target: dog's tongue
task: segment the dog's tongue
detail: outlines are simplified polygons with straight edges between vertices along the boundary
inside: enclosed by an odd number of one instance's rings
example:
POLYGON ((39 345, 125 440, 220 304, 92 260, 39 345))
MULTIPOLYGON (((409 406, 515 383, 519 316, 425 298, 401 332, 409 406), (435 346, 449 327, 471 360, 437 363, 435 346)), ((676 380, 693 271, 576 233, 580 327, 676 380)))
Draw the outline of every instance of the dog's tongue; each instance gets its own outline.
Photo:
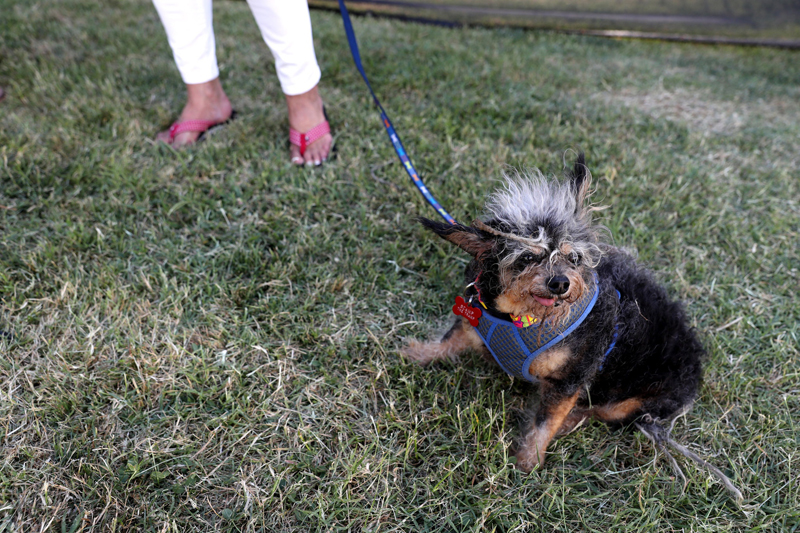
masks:
POLYGON ((555 298, 544 298, 534 295, 535 300, 542 305, 546 307, 553 306, 555 302, 555 298))

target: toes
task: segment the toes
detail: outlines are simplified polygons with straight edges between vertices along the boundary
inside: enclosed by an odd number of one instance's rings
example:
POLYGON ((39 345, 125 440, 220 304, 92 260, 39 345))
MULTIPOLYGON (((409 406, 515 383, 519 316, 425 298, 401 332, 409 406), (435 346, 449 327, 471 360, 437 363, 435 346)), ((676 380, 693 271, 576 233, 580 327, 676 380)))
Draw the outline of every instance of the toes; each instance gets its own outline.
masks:
POLYGON ((319 155, 319 147, 313 145, 309 147, 304 155, 305 157, 305 164, 308 166, 317 166, 321 164, 321 158, 319 155))
POLYGON ((160 132, 156 136, 156 140, 171 145, 176 148, 184 147, 192 144, 196 142, 200 134, 199 132, 184 132, 176 135, 173 140, 170 136, 169 130, 160 132))
POLYGON ((300 151, 298 146, 291 144, 290 147, 290 155, 292 163, 299 166, 304 164, 304 158, 300 155, 300 151))
POLYGON ((327 134, 310 145, 304 155, 304 163, 307 165, 311 165, 318 166, 327 160, 332 144, 332 136, 327 134))
POLYGON ((156 140, 167 144, 171 144, 173 142, 172 141, 169 134, 169 130, 164 131, 160 132, 156 135, 156 140))
POLYGON ((332 146, 332 136, 328 135, 323 139, 321 140, 322 144, 321 149, 321 156, 323 162, 327 160, 330 154, 332 146))
POLYGON ((200 133, 198 132, 184 132, 175 136, 174 140, 172 141, 172 145, 177 148, 184 147, 195 143, 199 137, 200 133))

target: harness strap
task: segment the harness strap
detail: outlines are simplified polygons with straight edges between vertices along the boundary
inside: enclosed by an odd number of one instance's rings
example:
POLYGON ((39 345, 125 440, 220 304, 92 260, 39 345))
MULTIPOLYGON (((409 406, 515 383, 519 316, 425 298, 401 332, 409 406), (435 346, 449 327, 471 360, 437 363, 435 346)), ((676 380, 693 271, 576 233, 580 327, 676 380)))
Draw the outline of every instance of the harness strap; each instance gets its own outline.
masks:
MULTIPOLYGON (((615 324, 611 342, 609 347, 602 357, 600 364, 598 368, 598 372, 601 372, 608 356, 615 346, 617 341, 619 329, 619 320, 615 324)), ((621 300, 621 295, 618 289, 616 291, 618 302, 621 300)))
MULTIPOLYGON (((475 329, 484 342, 498 364, 507 374, 532 382, 538 381, 530 373, 529 368, 536 357, 562 341, 580 325, 591 312, 599 296, 599 281, 595 272, 593 290, 576 302, 578 316, 573 316, 570 321, 554 328, 547 320, 536 326, 531 326, 531 330, 545 329, 539 333, 527 332, 528 328, 519 328, 512 322, 493 316, 489 313, 482 313, 475 329)), ((602 370, 608 356, 615 347, 619 331, 619 321, 614 328, 610 345, 601 358, 598 368, 598 372, 602 370)), ((474 286, 478 300, 482 304, 477 286, 474 286)), ((618 290, 616 291, 618 302, 621 296, 618 290)), ((469 285, 476 285, 477 280, 469 285)))

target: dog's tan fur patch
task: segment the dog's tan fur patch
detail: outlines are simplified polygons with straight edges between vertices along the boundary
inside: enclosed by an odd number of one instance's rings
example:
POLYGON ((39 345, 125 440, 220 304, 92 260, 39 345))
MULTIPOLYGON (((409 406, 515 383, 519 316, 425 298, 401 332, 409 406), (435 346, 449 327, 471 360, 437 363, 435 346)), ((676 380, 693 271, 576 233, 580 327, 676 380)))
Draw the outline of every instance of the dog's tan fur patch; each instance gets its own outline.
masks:
POLYGON ((620 402, 607 404, 602 406, 595 407, 592 411, 593 416, 605 422, 616 422, 624 420, 641 407, 643 403, 641 399, 637 398, 630 398, 620 402))
POLYGON ((565 346, 566 347, 554 348, 546 351, 535 358, 529 367, 529 373, 538 379, 540 379, 554 375, 560 370, 571 356, 572 352, 569 348, 565 346))

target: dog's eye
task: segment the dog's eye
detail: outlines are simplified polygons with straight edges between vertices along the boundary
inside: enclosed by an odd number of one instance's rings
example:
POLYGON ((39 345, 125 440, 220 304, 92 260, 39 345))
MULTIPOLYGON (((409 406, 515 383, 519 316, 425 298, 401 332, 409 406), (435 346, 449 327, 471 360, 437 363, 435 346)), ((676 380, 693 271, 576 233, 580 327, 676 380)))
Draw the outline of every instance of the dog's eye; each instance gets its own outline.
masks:
POLYGON ((543 257, 530 252, 525 252, 520 256, 519 261, 524 264, 528 264, 540 261, 543 257))
POLYGON ((579 265, 582 259, 581 255, 577 253, 572 253, 569 258, 570 262, 574 265, 579 265))

